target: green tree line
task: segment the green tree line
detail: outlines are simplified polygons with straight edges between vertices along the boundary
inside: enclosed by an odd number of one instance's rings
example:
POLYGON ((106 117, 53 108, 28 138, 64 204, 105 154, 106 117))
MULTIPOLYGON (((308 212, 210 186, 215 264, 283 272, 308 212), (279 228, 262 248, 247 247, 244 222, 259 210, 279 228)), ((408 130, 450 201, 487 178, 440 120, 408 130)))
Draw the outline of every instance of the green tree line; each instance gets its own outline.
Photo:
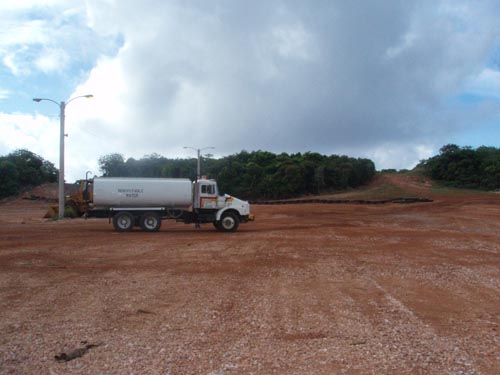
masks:
POLYGON ((0 156, 0 198, 18 194, 24 189, 37 186, 47 182, 53 182, 57 181, 58 171, 51 162, 45 160, 40 156, 30 151, 24 149, 20 149, 12 152, 5 156, 0 156))
POLYGON ((440 181, 446 185, 454 187, 477 189, 491 190, 500 188, 500 149, 492 147, 488 147, 482 146, 475 149, 470 147, 460 147, 454 144, 449 144, 442 147, 439 154, 421 162, 418 166, 423 169, 424 173, 432 179, 440 181))
MULTIPOLYGON (((226 192, 245 199, 257 200, 262 199, 281 199, 313 194, 318 194, 350 188, 354 188, 367 183, 372 179, 375 173, 374 163, 368 159, 355 158, 333 155, 328 156, 312 152, 291 154, 283 153, 279 154, 263 151, 257 151, 251 152, 244 151, 218 159, 203 156, 201 173, 217 180, 221 192, 226 192)), ((189 159, 169 159, 157 154, 148 155, 140 159, 130 158, 126 160, 121 154, 110 154, 99 158, 99 164, 104 176, 115 177, 179 177, 195 179, 197 160, 193 158, 189 159)))

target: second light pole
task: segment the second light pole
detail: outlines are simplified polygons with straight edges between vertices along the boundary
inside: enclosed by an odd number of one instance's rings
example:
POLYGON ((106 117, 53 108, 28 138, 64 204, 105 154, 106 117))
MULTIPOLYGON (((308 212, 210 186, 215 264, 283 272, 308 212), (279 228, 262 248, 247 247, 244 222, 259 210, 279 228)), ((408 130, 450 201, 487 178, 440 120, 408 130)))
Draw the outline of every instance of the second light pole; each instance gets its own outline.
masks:
POLYGON ((213 149, 216 147, 208 146, 210 147, 198 148, 186 146, 185 146, 182 148, 187 149, 192 149, 196 151, 197 151, 197 181, 200 179, 201 175, 201 164, 200 166, 201 152, 203 150, 209 149, 213 149))

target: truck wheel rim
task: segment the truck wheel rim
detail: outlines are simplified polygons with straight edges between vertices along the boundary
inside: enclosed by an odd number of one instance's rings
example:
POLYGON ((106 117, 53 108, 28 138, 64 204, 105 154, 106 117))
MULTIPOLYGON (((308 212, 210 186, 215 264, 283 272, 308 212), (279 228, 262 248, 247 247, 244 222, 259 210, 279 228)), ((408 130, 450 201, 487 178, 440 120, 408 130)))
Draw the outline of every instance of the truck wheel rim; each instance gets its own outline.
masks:
POLYGON ((222 224, 225 229, 231 229, 233 228, 235 223, 233 218, 228 216, 222 220, 222 224))
POLYGON ((152 216, 148 216, 144 221, 144 225, 146 228, 151 230, 156 228, 157 224, 157 220, 156 218, 152 216))
POLYGON ((129 217, 125 216, 124 216, 120 218, 118 222, 119 226, 123 229, 129 228, 131 225, 131 219, 129 217))

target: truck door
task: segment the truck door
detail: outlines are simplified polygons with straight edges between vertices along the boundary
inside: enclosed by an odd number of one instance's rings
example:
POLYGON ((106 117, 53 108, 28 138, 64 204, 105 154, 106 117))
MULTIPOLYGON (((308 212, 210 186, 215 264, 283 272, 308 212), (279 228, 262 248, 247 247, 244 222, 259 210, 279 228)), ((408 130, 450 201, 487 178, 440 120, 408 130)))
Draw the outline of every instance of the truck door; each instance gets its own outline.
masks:
POLYGON ((217 209, 217 191, 215 182, 211 181, 199 181, 198 183, 199 195, 198 193, 199 198, 198 203, 200 209, 217 209))

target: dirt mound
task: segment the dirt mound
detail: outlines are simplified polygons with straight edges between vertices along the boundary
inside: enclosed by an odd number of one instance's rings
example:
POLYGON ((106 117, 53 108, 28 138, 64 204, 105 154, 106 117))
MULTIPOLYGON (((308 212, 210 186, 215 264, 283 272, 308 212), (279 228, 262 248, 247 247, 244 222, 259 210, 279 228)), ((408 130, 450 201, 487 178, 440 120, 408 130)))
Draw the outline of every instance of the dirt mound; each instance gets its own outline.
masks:
POLYGON ((55 183, 47 183, 34 188, 22 194, 22 198, 25 198, 33 196, 40 197, 47 199, 57 199, 58 197, 58 184, 57 182, 55 183))
MULTIPOLYGON (((58 199, 59 190, 57 181, 56 183, 46 183, 28 190, 15 197, 17 199, 25 199, 40 200, 53 201, 58 199)), ((79 186, 75 184, 65 184, 65 196, 70 195, 78 190, 79 186)))

